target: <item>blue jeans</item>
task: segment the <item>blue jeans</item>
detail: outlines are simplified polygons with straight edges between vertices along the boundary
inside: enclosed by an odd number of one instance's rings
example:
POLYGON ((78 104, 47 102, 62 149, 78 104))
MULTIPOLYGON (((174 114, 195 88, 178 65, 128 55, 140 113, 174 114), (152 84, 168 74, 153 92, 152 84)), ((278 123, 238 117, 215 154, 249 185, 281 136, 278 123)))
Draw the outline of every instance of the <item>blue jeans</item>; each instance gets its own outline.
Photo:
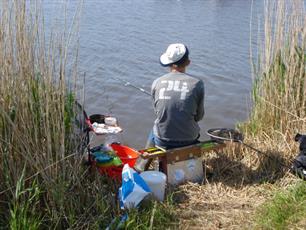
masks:
POLYGON ((196 140, 188 141, 169 141, 163 140, 159 138, 153 134, 153 131, 151 131, 148 137, 148 139, 146 144, 146 148, 155 147, 153 146, 158 146, 165 149, 169 149, 181 147, 190 145, 195 144, 200 142, 198 141, 199 135, 196 140))

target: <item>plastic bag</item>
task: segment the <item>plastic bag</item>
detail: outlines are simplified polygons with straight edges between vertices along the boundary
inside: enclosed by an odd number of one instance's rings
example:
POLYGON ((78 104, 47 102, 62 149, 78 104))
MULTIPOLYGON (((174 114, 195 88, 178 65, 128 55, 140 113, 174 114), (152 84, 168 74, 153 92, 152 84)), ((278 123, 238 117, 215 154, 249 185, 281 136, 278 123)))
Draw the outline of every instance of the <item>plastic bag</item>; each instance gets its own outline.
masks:
POLYGON ((136 207, 149 193, 151 193, 150 189, 143 179, 140 176, 134 169, 130 168, 128 164, 125 164, 123 168, 122 175, 122 185, 119 189, 119 193, 120 205, 122 209, 126 208, 128 209, 136 207))

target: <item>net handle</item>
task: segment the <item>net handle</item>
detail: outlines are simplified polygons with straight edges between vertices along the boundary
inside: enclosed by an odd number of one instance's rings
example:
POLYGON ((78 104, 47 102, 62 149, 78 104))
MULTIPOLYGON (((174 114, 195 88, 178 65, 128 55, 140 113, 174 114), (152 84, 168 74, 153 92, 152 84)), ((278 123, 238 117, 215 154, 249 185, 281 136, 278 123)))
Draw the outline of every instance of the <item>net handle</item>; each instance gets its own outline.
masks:
MULTIPOLYGON (((219 140, 227 141, 238 142, 243 145, 266 157, 274 160, 271 156, 264 152, 248 144, 243 141, 242 133, 238 132, 237 130, 226 128, 212 128, 214 129, 209 129, 206 133, 212 138, 219 140), (213 133, 217 131, 220 133, 222 133, 222 131, 227 131, 225 132, 230 133, 237 134, 238 138, 236 140, 235 135, 232 135, 232 138, 227 138, 218 136, 213 134, 213 133)), ((291 167, 281 162, 279 164, 288 169, 291 169, 291 167)))

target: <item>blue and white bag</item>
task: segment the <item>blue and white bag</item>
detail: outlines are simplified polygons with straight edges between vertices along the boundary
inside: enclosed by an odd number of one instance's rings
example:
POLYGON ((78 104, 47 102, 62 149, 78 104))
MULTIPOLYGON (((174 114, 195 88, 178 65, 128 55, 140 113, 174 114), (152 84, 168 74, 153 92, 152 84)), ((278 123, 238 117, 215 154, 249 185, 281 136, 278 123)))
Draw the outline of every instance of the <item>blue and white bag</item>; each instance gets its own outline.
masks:
POLYGON ((136 207, 149 193, 151 193, 150 189, 146 183, 145 182, 134 169, 130 168, 128 164, 125 164, 123 168, 122 175, 122 185, 119 189, 119 193, 120 205, 121 209, 127 208, 128 209, 136 207))

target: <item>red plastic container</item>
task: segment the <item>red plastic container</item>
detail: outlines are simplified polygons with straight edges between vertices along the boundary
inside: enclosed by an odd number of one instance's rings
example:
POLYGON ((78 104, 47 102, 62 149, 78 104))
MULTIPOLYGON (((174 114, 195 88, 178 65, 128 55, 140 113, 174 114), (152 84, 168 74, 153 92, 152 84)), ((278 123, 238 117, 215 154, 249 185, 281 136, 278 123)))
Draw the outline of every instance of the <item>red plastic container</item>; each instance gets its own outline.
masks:
POLYGON ((114 167, 116 166, 112 166, 108 167, 98 167, 98 172, 99 170, 100 174, 104 174, 105 176, 105 174, 114 179, 119 180, 121 179, 121 176, 123 167, 122 166, 114 167))
POLYGON ((110 145, 116 153, 116 154, 121 160, 123 164, 122 166, 118 166, 102 167, 98 167, 99 172, 102 174, 106 174, 112 178, 117 179, 121 179, 121 177, 123 166, 124 164, 128 164, 130 167, 134 167, 135 164, 138 157, 140 153, 133 149, 127 146, 122 145, 117 143, 114 143, 110 145))
POLYGON ((121 160, 123 164, 127 164, 131 167, 135 167, 134 166, 138 157, 140 153, 133 149, 127 146, 122 145, 117 143, 114 143, 110 145, 114 151, 115 151, 117 155, 121 160))

